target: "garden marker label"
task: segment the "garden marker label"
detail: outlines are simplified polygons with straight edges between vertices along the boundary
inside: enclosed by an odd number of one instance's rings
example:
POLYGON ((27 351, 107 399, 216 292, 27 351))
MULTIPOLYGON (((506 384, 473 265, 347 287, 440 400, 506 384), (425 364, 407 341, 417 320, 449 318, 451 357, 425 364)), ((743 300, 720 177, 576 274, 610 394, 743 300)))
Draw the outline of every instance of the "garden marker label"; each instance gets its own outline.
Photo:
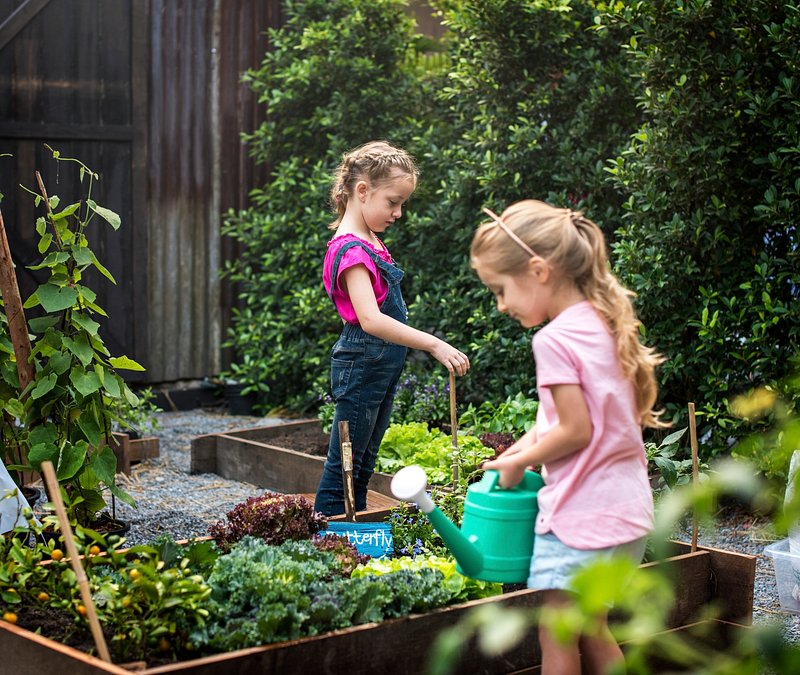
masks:
POLYGON ((391 555, 393 551, 393 540, 390 525, 385 523, 329 522, 327 530, 320 532, 319 535, 334 534, 347 537, 350 543, 354 545, 359 553, 375 558, 391 555))

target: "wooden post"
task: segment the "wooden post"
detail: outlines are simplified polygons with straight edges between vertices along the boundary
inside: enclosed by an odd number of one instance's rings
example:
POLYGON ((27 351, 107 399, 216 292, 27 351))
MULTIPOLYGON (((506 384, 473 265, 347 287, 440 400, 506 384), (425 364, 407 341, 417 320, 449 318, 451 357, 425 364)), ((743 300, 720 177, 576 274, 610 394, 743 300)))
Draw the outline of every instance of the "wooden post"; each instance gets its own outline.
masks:
MULTIPOLYGON (((691 451, 692 459, 692 469, 693 487, 696 491, 698 484, 698 446, 694 402, 688 403, 691 451)), ((695 506, 692 516, 692 539, 691 552, 697 551, 698 525, 697 510, 695 506)))
MULTIPOLYGON (((22 392, 35 377, 35 369, 31 359, 31 344, 25 315, 3 219, 0 211, 0 289, 9 326, 9 335, 13 346, 20 388, 22 392)), ((20 486, 33 480, 33 474, 26 472, 19 475, 20 486)), ((19 462, 24 464, 28 461, 23 448, 19 448, 20 452, 19 462)))
POLYGON ((62 537, 65 543, 70 564, 76 576, 83 604, 86 608, 91 631, 100 657, 105 661, 111 664, 111 659, 103 633, 97 615, 89 586, 74 539, 71 526, 68 519, 53 465, 49 460, 42 463, 42 468, 50 499, 54 504, 61 528, 62 537))
POLYGON ((458 421, 456 407, 455 374, 451 372, 449 376, 449 388, 450 410, 452 449, 452 463, 453 489, 457 491, 459 478, 459 463, 458 440, 458 421))
POLYGON ((338 425, 341 454, 342 472, 344 491, 344 503, 346 520, 350 522, 356 522, 356 517, 354 487, 352 473, 353 468, 352 447, 349 436, 349 425, 347 421, 340 421, 338 425))
POLYGON ((9 331, 15 355, 20 387, 21 391, 34 379, 35 373, 34 366, 30 361, 31 345, 22 302, 2 216, 0 211, 0 289, 5 307, 5 312, 8 319, 9 331))

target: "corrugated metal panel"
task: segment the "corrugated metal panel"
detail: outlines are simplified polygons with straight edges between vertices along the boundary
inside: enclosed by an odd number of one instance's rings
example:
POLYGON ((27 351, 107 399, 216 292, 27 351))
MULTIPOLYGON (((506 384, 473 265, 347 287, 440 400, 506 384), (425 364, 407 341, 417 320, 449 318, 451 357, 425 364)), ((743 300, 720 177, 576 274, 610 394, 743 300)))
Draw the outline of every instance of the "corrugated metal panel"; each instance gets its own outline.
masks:
POLYGON ((222 303, 230 307, 231 298, 223 302, 219 271, 225 254, 219 232, 222 211, 245 206, 248 191, 264 178, 239 141, 239 132, 253 129, 259 117, 253 95, 240 82, 240 72, 261 62, 266 46, 265 29, 275 19, 274 2, 221 1, 202 3, 185 0, 151 0, 151 52, 149 146, 150 241, 149 310, 150 370, 161 381, 200 377, 220 372, 223 330, 222 303))

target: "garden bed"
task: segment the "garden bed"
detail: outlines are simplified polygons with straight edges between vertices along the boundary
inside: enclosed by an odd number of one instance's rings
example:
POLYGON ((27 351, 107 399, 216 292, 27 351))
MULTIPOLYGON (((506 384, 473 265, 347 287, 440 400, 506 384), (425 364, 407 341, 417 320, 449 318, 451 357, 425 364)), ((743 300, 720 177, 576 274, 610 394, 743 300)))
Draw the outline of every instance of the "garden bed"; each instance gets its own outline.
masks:
MULTIPOLYGON (((315 494, 321 476, 329 440, 327 435, 323 433, 319 420, 312 419, 214 434, 202 435, 191 440, 191 473, 214 473, 225 478, 249 482, 280 493, 315 494)), ((392 476, 376 472, 370 480, 370 491, 376 493, 371 501, 384 502, 386 497, 395 505, 390 488, 392 476), (376 495, 382 495, 384 499, 379 499, 376 495)))
MULTIPOLYGON (((173 673, 200 675, 236 675, 257 672, 277 672, 288 675, 322 672, 358 674, 413 675, 423 672, 431 646, 441 630, 451 627, 471 610, 488 603, 511 608, 533 608, 540 602, 540 591, 521 590, 407 617, 358 626, 317 636, 143 669, 138 672, 150 675, 173 673)), ((751 624, 756 557, 703 547, 693 553, 687 544, 676 544, 676 556, 649 565, 662 565, 673 578, 676 598, 668 619, 668 628, 685 633, 697 626, 715 628, 704 639, 717 646, 734 644, 738 632, 751 624), (704 611, 713 605, 717 612, 715 621, 704 620, 704 611)), ((13 663, 15 675, 38 675, 51 669, 75 675, 123 674, 129 671, 5 622, 0 622, 0 649, 9 663, 13 663)), ((470 643, 462 655, 457 671, 489 674, 538 672, 540 653, 533 629, 526 641, 501 657, 485 657, 470 643)))

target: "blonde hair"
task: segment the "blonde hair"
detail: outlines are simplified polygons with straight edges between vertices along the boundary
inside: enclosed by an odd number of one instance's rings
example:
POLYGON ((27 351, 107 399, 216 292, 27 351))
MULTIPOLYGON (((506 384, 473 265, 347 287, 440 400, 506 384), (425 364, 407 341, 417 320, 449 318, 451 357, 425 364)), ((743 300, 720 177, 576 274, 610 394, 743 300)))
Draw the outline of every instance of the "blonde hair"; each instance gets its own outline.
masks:
POLYGON ((365 180, 374 188, 393 179, 396 170, 407 175, 416 183, 418 172, 414 159, 404 150, 384 141, 370 141, 344 154, 340 164, 334 173, 330 196, 331 204, 337 215, 337 219, 329 225, 329 229, 335 229, 344 215, 349 198, 353 196, 356 183, 360 180, 365 180))
POLYGON ((526 271, 532 252, 553 267, 556 272, 573 281, 606 322, 615 338, 622 372, 634 385, 636 404, 642 426, 653 427, 669 426, 659 419, 661 412, 652 410, 658 396, 655 369, 665 359, 640 342, 638 321, 631 299, 635 294, 621 285, 610 269, 603 233, 597 225, 578 211, 556 208, 537 200, 524 200, 511 205, 504 211, 499 220, 480 225, 473 238, 470 251, 473 268, 477 261, 498 273, 514 276, 526 271))

